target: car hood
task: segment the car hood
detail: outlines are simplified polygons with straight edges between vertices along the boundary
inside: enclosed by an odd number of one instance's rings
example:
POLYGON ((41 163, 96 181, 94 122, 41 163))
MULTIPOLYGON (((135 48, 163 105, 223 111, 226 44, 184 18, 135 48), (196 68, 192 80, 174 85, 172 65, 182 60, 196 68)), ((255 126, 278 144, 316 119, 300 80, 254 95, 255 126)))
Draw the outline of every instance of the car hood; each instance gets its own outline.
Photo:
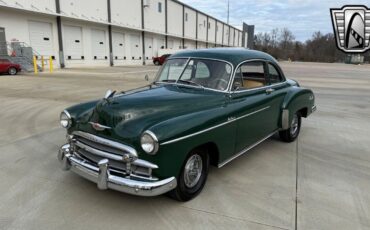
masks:
POLYGON ((77 129, 101 136, 106 136, 110 138, 115 138, 119 141, 123 141, 131 143, 138 140, 143 131, 150 129, 150 127, 168 119, 212 108, 223 105, 225 101, 225 94, 219 92, 198 88, 188 87, 168 84, 160 86, 146 87, 128 92, 108 99, 103 99, 99 101, 89 115, 79 121, 77 129), (98 131, 93 128, 91 123, 97 123, 112 128, 107 130, 98 131))

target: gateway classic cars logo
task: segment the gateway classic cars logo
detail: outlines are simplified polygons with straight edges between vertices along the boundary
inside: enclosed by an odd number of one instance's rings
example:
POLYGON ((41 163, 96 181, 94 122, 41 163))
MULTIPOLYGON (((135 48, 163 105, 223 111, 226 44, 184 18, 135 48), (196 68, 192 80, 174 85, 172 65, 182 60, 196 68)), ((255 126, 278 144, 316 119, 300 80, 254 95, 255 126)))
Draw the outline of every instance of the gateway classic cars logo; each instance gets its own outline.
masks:
POLYGON ((370 10, 365 6, 346 5, 340 9, 330 9, 331 13, 332 20, 337 47, 341 50, 348 53, 361 53, 365 52, 370 49, 370 10))

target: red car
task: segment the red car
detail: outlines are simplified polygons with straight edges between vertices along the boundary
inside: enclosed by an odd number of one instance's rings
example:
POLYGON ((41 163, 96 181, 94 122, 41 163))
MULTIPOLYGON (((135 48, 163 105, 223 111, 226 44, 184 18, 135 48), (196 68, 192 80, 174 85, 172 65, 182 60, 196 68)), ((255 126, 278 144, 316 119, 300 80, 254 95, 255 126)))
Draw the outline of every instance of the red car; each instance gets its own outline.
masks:
POLYGON ((0 74, 2 73, 6 73, 10 75, 16 75, 20 70, 21 72, 21 68, 19 64, 13 63, 10 61, 6 59, 0 59, 0 74))
POLYGON ((171 54, 165 54, 159 57, 153 57, 153 63, 156 65, 162 65, 170 55, 171 54))

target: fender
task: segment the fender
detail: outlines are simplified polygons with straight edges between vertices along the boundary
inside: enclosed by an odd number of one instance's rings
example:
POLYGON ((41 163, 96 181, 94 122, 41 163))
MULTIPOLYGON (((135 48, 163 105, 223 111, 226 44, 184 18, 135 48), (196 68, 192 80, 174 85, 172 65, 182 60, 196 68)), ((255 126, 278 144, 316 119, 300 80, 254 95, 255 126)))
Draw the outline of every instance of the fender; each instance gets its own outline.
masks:
POLYGON ((311 89, 302 88, 298 86, 293 86, 286 95, 282 104, 281 113, 281 121, 280 128, 283 130, 289 129, 293 116, 296 112, 301 110, 306 112, 301 116, 308 117, 316 109, 315 104, 315 98, 313 93, 311 89))

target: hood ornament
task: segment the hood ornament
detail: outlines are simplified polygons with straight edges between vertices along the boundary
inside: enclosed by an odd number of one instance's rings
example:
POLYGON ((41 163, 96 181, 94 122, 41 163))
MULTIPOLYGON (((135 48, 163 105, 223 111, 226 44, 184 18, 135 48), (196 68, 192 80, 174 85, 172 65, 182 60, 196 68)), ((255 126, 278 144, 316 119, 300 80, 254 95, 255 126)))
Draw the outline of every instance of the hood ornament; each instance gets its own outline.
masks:
POLYGON ((89 123, 95 130, 99 131, 103 131, 107 129, 108 129, 108 130, 113 128, 106 126, 105 126, 98 123, 93 122, 89 122, 89 123))

